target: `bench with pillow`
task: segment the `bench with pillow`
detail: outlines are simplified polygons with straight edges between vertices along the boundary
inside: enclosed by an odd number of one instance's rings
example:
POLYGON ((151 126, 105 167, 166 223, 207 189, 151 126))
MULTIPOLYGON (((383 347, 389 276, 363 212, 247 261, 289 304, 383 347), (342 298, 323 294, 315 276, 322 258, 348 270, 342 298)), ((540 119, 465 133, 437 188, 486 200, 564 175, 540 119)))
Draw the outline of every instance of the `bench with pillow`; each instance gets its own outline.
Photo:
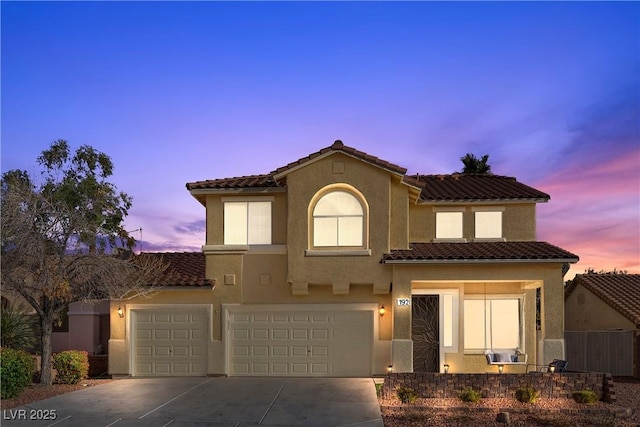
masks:
POLYGON ((510 349, 492 349, 484 351, 486 357, 488 365, 492 365, 527 364, 527 355, 519 352, 518 350, 510 349))

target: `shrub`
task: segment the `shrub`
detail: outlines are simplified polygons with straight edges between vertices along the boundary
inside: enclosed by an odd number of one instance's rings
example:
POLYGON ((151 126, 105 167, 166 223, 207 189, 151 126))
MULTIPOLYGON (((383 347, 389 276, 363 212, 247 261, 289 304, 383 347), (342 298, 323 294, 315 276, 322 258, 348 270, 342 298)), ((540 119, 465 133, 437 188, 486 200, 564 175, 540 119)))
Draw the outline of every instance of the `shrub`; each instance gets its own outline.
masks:
POLYGON ((382 383, 375 383, 376 393, 377 396, 380 397, 382 393, 382 391, 384 384, 382 383))
POLYGON ((469 387, 466 387, 460 392, 459 397, 462 401, 475 403, 481 399, 481 393, 476 391, 469 387))
POLYGON ((9 305, 2 309, 0 313, 0 346, 20 350, 31 352, 38 350, 39 344, 39 325, 37 316, 28 313, 24 306, 20 305, 16 307, 9 305))
POLYGON ((88 362, 88 354, 86 351, 68 350, 53 355, 53 367, 57 372, 55 382, 61 384, 76 384, 82 379, 87 377, 89 365, 88 362))
POLYGON ((33 374, 33 361, 31 356, 23 350, 16 350, 9 348, 2 348, 0 351, 0 380, 1 398, 6 399, 18 396, 31 382, 33 374))
POLYGON ((417 393, 413 388, 409 387, 399 387, 396 392, 397 392, 397 396, 400 401, 405 404, 410 403, 414 403, 417 398, 417 393))
POLYGON ((594 392, 590 390, 581 390, 573 393, 573 397, 576 402, 581 403, 588 404, 592 404, 598 401, 599 399, 598 395, 594 392))
POLYGON ((533 403, 540 397, 540 392, 535 390, 531 387, 527 387, 525 388, 520 388, 516 390, 515 396, 518 401, 525 403, 533 403))

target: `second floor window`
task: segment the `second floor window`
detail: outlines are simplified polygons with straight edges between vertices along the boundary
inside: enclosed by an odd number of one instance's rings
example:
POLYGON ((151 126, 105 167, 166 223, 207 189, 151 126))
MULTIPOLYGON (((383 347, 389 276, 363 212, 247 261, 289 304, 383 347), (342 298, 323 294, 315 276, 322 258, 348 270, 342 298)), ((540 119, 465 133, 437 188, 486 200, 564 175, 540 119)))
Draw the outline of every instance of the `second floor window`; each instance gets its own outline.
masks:
POLYGON ((463 212, 459 211, 455 212, 436 212, 436 239, 459 239, 463 238, 463 212))
POLYGON ((267 245, 272 243, 271 222, 271 201, 246 201, 230 202, 228 201, 224 203, 224 245, 267 245))
POLYGON ((345 191, 332 191, 321 197, 316 204, 313 210, 313 246, 318 247, 360 247, 364 245, 364 211, 362 206, 358 199, 351 194, 345 191))
POLYGON ((502 211, 477 211, 475 214, 475 238, 481 239, 502 238, 502 211))

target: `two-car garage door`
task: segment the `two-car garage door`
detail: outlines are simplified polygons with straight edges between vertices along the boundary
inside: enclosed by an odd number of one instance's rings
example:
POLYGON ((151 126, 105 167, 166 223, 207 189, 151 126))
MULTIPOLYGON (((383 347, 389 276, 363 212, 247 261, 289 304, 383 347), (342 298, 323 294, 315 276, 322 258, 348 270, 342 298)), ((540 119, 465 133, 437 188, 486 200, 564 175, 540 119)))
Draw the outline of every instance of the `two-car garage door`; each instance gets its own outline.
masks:
POLYGON ((373 322, 373 310, 325 310, 301 311, 278 309, 273 306, 260 308, 243 307, 234 309, 230 308, 228 314, 228 366, 230 376, 371 376, 373 322))

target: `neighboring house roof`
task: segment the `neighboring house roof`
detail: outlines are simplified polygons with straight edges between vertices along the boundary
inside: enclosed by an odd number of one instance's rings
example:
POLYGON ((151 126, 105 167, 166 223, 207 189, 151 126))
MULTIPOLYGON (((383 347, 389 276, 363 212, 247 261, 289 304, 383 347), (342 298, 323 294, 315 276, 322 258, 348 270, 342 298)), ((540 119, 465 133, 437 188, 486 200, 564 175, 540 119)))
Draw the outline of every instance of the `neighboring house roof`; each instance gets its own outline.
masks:
POLYGON ((422 189, 419 200, 434 202, 442 201, 446 202, 457 201, 484 200, 520 200, 524 199, 546 201, 550 199, 549 195, 519 182, 515 178, 511 177, 488 174, 461 174, 455 173, 448 175, 413 175, 405 177, 405 181, 422 189))
POLYGON ((530 241, 522 242, 479 242, 457 243, 444 242, 432 243, 410 243, 410 249, 393 250, 389 253, 383 255, 382 263, 436 263, 445 262, 449 263, 458 261, 463 262, 488 262, 492 261, 515 262, 578 262, 578 256, 546 242, 530 241))
POLYGON ((565 292, 565 299, 573 292, 579 284, 594 294, 640 328, 640 274, 586 273, 588 274, 577 274, 565 292))
POLYGON ((205 255, 201 252, 167 252, 165 253, 143 253, 139 256, 156 257, 168 264, 168 267, 155 283, 149 285, 164 286, 203 287, 213 287, 216 281, 206 278, 205 271, 205 255))
POLYGON ((286 189, 286 182, 283 178, 290 172, 312 162, 337 152, 342 153, 393 173, 402 176, 404 183, 414 188, 420 192, 419 198, 420 202, 445 202, 507 200, 520 200, 549 201, 550 195, 518 182, 515 178, 497 175, 465 174, 456 173, 448 175, 405 175, 407 169, 350 147, 346 146, 340 141, 335 141, 332 145, 312 154, 266 174, 207 180, 186 183, 186 188, 204 204, 203 192, 219 190, 223 191, 249 189, 255 190, 260 189, 286 189))

